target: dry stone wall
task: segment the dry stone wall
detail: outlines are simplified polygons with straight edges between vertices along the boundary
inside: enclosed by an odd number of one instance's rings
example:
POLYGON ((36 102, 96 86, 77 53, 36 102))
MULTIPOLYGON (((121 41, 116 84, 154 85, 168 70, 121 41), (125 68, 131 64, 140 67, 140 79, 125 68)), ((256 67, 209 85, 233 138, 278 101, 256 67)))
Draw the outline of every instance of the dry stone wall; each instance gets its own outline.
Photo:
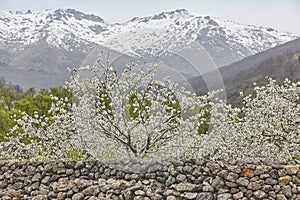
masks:
POLYGON ((36 200, 53 199, 67 199, 71 200, 96 199, 122 199, 126 200, 153 199, 165 199, 169 200, 184 199, 210 200, 217 199, 221 200, 232 199, 275 199, 279 200, 290 199, 300 200, 300 174, 299 165, 266 165, 241 163, 229 164, 218 162, 187 160, 185 161, 175 160, 148 163, 130 162, 115 162, 107 163, 96 161, 77 162, 73 161, 29 162, 0 161, 0 199, 32 199, 36 200))

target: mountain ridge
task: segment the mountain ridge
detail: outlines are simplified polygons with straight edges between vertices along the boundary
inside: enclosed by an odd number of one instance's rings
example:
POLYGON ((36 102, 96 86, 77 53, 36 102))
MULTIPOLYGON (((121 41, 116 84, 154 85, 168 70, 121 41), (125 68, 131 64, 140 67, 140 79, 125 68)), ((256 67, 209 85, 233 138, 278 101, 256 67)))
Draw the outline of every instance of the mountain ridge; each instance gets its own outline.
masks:
MULTIPOLYGON (((295 34, 277 31, 271 28, 253 25, 245 25, 230 21, 208 16, 195 16, 183 8, 146 17, 136 17, 124 23, 108 23, 101 17, 72 9, 58 9, 54 10, 18 12, 0 12, 0 68, 5 78, 14 82, 24 78, 17 74, 29 74, 34 71, 34 74, 44 78, 36 78, 43 80, 48 73, 53 75, 48 79, 55 79, 55 83, 63 84, 67 67, 76 67, 81 66, 82 62, 96 47, 101 46, 129 56, 137 58, 145 56, 156 56, 186 48, 195 44, 204 49, 218 67, 234 62, 246 57, 299 37, 295 34)), ((51 87, 47 83, 40 85, 39 81, 39 85, 32 83, 34 87, 51 87)), ((24 80, 26 87, 31 85, 24 80)), ((207 69, 200 69, 202 74, 207 69)))
MULTIPOLYGON (((168 34, 172 42, 177 39, 182 40, 186 43, 193 41, 198 41, 202 46, 207 46, 206 42, 216 43, 217 41, 212 36, 219 37, 218 40, 225 39, 233 45, 237 45, 242 48, 238 53, 242 56, 246 56, 286 42, 296 38, 295 34, 284 32, 279 32, 274 29, 267 27, 252 25, 245 25, 228 20, 223 20, 219 18, 207 16, 198 16, 190 14, 186 9, 178 9, 174 11, 164 12, 146 17, 136 17, 124 23, 110 24, 106 22, 98 16, 81 12, 74 9, 58 9, 56 10, 49 10, 23 13, 19 12, 0 12, 0 19, 2 22, 0 35, 1 37, 0 42, 7 41, 16 42, 20 45, 23 41, 25 45, 31 44, 42 38, 47 38, 48 43, 58 47, 62 46, 66 49, 71 50, 62 43, 67 43, 71 38, 76 41, 84 41, 103 45, 110 47, 107 40, 115 39, 121 34, 127 34, 131 31, 150 28, 155 29, 160 33, 165 34, 162 29, 166 29, 168 34)), ((111 48, 118 51, 126 51, 130 54, 133 53, 119 46, 117 47, 112 45, 111 48)), ((133 36, 140 36, 143 40, 143 36, 137 34, 133 36)), ((162 40, 158 41, 163 44, 162 40)), ((120 43, 123 41, 115 41, 120 43)))

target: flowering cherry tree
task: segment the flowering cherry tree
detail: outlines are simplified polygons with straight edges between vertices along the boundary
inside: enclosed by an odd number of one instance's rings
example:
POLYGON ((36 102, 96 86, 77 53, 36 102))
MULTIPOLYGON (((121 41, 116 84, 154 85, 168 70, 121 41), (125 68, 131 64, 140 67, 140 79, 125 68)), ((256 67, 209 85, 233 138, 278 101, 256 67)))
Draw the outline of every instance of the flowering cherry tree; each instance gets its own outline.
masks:
POLYGON ((42 116, 29 117, 25 112, 22 119, 17 120, 17 124, 11 131, 11 135, 18 135, 8 139, 16 145, 11 153, 18 157, 24 157, 25 152, 31 155, 27 157, 61 158, 66 157, 68 153, 75 150, 83 154, 87 154, 96 158, 119 158, 123 157, 136 158, 150 158, 162 156, 181 156, 185 150, 193 146, 199 127, 204 121, 203 115, 205 114, 208 103, 207 96, 200 97, 186 90, 166 77, 163 81, 156 80, 157 66, 151 64, 148 69, 141 68, 139 63, 129 63, 119 76, 110 66, 105 65, 100 59, 93 67, 88 67, 71 70, 73 75, 66 86, 74 95, 72 106, 67 100, 57 99, 50 111, 52 118, 48 119, 42 116), (81 72, 90 72, 90 75, 84 78, 80 77, 81 72), (30 140, 26 145, 21 138, 29 138, 30 140))
POLYGON ((224 103, 219 103, 213 106, 217 109, 222 112, 218 115, 213 115, 211 120, 214 127, 206 139, 215 144, 211 154, 213 159, 221 160, 234 161, 239 160, 253 162, 253 161, 272 162, 279 162, 300 161, 300 82, 293 83, 287 79, 282 85, 276 84, 275 80, 269 79, 269 83, 265 86, 255 87, 255 95, 251 95, 244 97, 244 106, 241 108, 234 108, 224 103))
POLYGON ((82 70, 92 70, 92 75, 88 78, 80 81, 79 76, 73 76, 70 82, 67 86, 73 92, 74 96, 78 103, 74 105, 72 109, 76 123, 77 134, 80 135, 82 143, 92 156, 97 157, 108 154, 118 158, 126 156, 137 158, 152 157, 173 155, 180 155, 186 149, 193 145, 193 141, 197 135, 198 128, 201 124, 200 117, 205 114, 204 109, 200 112, 189 114, 196 109, 204 108, 207 104, 207 97, 200 97, 186 90, 166 77, 163 81, 156 80, 157 66, 152 65, 146 70, 141 68, 138 63, 130 63, 120 76, 110 67, 103 64, 103 62, 98 62, 95 66, 90 69, 79 69, 82 70))

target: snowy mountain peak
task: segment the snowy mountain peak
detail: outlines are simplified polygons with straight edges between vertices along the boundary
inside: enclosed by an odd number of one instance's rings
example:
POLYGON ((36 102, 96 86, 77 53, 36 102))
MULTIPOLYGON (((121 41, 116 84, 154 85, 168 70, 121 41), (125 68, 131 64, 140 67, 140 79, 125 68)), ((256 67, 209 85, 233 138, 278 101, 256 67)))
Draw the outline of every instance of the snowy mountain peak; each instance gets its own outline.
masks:
POLYGON ((77 20, 81 21, 83 19, 92 21, 97 22, 104 22, 104 20, 98 16, 91 14, 86 14, 82 12, 78 11, 74 9, 58 9, 56 10, 55 10, 47 16, 48 18, 57 19, 61 19, 63 18, 67 20, 68 18, 72 18, 72 17, 76 19, 77 20))
POLYGON ((183 9, 177 9, 177 10, 166 12, 162 12, 159 14, 154 15, 154 16, 151 18, 155 20, 156 19, 169 19, 182 18, 186 18, 194 16, 187 11, 189 10, 183 9))
POLYGON ((156 53, 153 49, 163 50, 166 51, 186 46, 194 42, 202 46, 216 61, 217 65, 224 65, 250 55, 289 41, 298 38, 295 34, 277 31, 271 28, 253 25, 244 25, 229 20, 225 20, 209 16, 195 16, 185 9, 179 9, 171 11, 158 13, 152 16, 144 17, 136 17, 126 23, 112 24, 107 23, 100 17, 93 14, 87 14, 77 10, 71 9, 58 9, 56 10, 34 11, 0 12, 0 49, 4 48, 15 52, 24 50, 27 46, 43 41, 52 46, 69 51, 80 50, 86 53, 90 51, 90 46, 102 45, 108 48, 133 56, 142 56, 137 52, 142 52, 148 54, 156 53))
POLYGON ((87 21, 90 23, 101 23, 105 24, 104 20, 100 17, 93 14, 86 14, 82 12, 78 11, 74 9, 62 9, 50 10, 48 9, 44 11, 35 11, 27 10, 26 12, 20 11, 0 11, 0 24, 2 27, 5 26, 16 28, 24 27, 28 27, 31 25, 38 27, 49 25, 54 22, 57 21, 68 23, 71 21, 78 21, 80 24, 83 21, 87 21))
POLYGON ((182 19, 189 18, 193 17, 193 15, 189 13, 189 11, 185 9, 179 9, 175 10, 166 12, 162 12, 158 14, 152 15, 154 16, 142 17, 136 17, 132 18, 129 22, 144 22, 142 23, 148 22, 152 20, 158 21, 161 20, 169 20, 182 19))

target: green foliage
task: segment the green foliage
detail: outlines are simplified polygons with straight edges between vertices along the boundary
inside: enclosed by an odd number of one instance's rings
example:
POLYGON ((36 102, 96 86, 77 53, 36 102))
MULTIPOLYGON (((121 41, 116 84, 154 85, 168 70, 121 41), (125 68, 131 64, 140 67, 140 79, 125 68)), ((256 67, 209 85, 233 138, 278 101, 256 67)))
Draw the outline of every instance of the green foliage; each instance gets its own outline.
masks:
POLYGON ((12 89, 8 87, 1 87, 0 90, 0 109, 11 110, 14 108, 14 102, 19 99, 20 99, 20 94, 19 94, 12 89))
POLYGON ((211 160, 218 152, 218 150, 216 149, 214 150, 210 153, 206 154, 203 158, 207 160, 211 160))
POLYGON ((22 98, 29 98, 34 96, 37 92, 36 92, 35 88, 31 87, 33 88, 30 88, 27 90, 22 94, 22 98))
MULTIPOLYGON (((45 90, 48 91, 43 95, 49 96, 51 95, 59 98, 63 98, 67 97, 70 101, 72 98, 72 94, 69 90, 62 88, 50 88, 50 91, 45 90)), ((42 94, 41 91, 40 93, 42 94)))
MULTIPOLYGON (((199 120, 199 121, 203 121, 205 122, 201 125, 200 125, 198 129, 198 133, 199 135, 206 134, 208 130, 210 125, 211 109, 210 107, 206 107, 202 108, 196 108, 187 112, 180 114, 180 116, 186 118, 198 114, 196 113, 204 112, 204 113, 199 120)), ((145 110, 145 106, 143 105, 142 104, 142 100, 138 99, 137 101, 137 92, 135 92, 131 97, 129 101, 129 106, 128 113, 130 118, 134 119, 138 118, 141 113, 145 110), (133 106, 134 102, 137 102, 138 104, 139 109, 136 109, 136 111, 135 111, 135 107, 133 106)), ((171 108, 173 108, 179 111, 180 111, 180 105, 176 102, 177 103, 167 102, 163 102, 161 103, 167 105, 171 108)), ((146 106, 151 106, 151 102, 148 101, 144 104, 146 104, 146 106)), ((172 123, 177 123, 175 119, 174 119, 170 121, 170 125, 172 123)), ((167 112, 169 112, 168 109, 167 112)))
POLYGON ((11 128, 15 125, 15 121, 14 120, 11 116, 20 114, 14 110, 10 111, 6 110, 1 109, 3 110, 0 110, 0 141, 5 141, 5 136, 6 138, 7 134, 11 128))
POLYGON ((203 123, 199 126, 198 131, 198 133, 199 135, 206 134, 209 129, 210 124, 211 112, 211 107, 207 106, 205 107, 198 107, 194 109, 189 111, 189 112, 183 114, 183 117, 187 117, 195 115, 202 112, 204 113, 199 119, 200 123, 202 121, 203 123))
MULTIPOLYGON (((68 97, 71 101, 72 93, 65 89, 59 88, 52 88, 48 90, 42 88, 38 94, 35 88, 31 88, 27 90, 23 93, 19 93, 15 91, 15 87, 12 85, 8 86, 4 85, 3 81, 1 78, 0 93, 0 142, 4 141, 9 131, 15 124, 14 119, 18 119, 22 116, 19 111, 26 112, 29 116, 33 116, 36 111, 40 115, 44 115, 50 117, 48 112, 53 102, 51 96, 55 96, 59 98, 63 98, 68 97)), ((25 143, 31 142, 26 138, 23 139, 25 143)))
POLYGON ((204 115, 198 120, 201 121, 203 120, 204 122, 203 124, 199 126, 198 131, 198 133, 199 135, 206 134, 209 129, 210 124, 211 112, 211 107, 204 107, 206 108, 201 108, 200 107, 199 112, 203 111, 204 113, 204 115))
POLYGON ((104 92, 102 93, 98 93, 98 97, 101 97, 97 100, 99 101, 98 107, 99 105, 104 106, 105 106, 106 110, 108 114, 108 115, 112 116, 112 112, 111 112, 113 108, 112 108, 111 104, 111 100, 107 94, 108 93, 104 92))
MULTIPOLYGON (((138 92, 136 90, 132 95, 129 101, 129 107, 128 111, 129 113, 129 117, 133 119, 137 119, 141 113, 146 111, 145 107, 147 106, 151 106, 151 102, 147 101, 146 103, 142 102, 145 100, 141 99, 138 99, 137 94, 138 96, 138 92), (138 109, 135 110, 134 102, 135 104, 135 101, 138 105, 138 109)), ((146 119, 148 116, 148 112, 145 117, 146 119)))
POLYGON ((4 85, 5 82, 2 81, 0 88, 0 141, 4 141, 6 136, 9 131, 15 124, 14 120, 10 117, 13 115, 17 114, 16 110, 14 108, 14 102, 20 99, 20 94, 15 91, 11 87, 5 86, 4 85))
POLYGON ((82 152, 81 153, 78 149, 74 149, 71 151, 66 152, 66 153, 65 157, 71 160, 79 161, 81 160, 85 160, 88 158, 85 158, 82 152))
POLYGON ((31 116, 36 112, 40 115, 44 114, 47 115, 48 115, 47 113, 51 106, 52 100, 50 96, 46 96, 41 94, 36 94, 38 95, 30 96, 29 96, 26 98, 15 102, 15 108, 18 110, 24 111, 25 112, 31 116))

